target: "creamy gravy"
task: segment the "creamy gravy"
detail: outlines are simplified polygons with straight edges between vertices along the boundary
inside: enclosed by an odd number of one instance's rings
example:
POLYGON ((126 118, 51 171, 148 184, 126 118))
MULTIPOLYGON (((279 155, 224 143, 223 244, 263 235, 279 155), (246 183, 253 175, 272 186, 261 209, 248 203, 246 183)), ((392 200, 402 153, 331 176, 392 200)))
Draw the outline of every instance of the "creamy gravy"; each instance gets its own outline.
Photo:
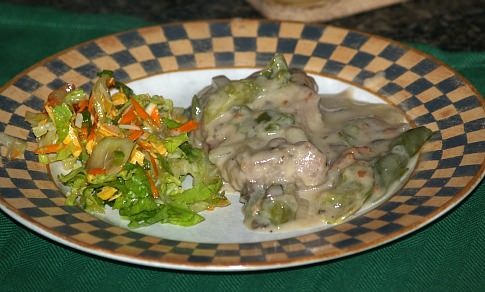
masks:
MULTIPOLYGON (((368 206, 398 188, 405 179, 406 175, 384 190, 374 183, 372 161, 389 149, 390 142, 409 128, 404 116, 398 109, 385 104, 369 104, 354 100, 350 90, 335 95, 319 95, 316 86, 310 82, 291 81, 283 85, 278 81, 259 77, 252 79, 261 89, 253 100, 232 106, 209 121, 204 121, 195 136, 196 141, 204 145, 209 152, 210 160, 217 166, 230 189, 240 192, 247 226, 252 229, 269 231, 288 230, 316 225, 340 223, 365 205, 368 206), (341 202, 330 203, 331 208, 323 206, 323 193, 336 191, 356 197, 344 205, 346 214, 338 213, 341 202), (283 218, 281 222, 275 224, 269 217, 283 218), (347 183, 342 183, 344 176, 349 176, 347 183), (274 207, 281 203, 281 209, 274 207), (365 189, 365 194, 358 188, 365 189)), ((200 99, 214 97, 221 98, 220 92, 205 90, 200 99)), ((408 165, 407 170, 412 169, 412 165, 408 165)))

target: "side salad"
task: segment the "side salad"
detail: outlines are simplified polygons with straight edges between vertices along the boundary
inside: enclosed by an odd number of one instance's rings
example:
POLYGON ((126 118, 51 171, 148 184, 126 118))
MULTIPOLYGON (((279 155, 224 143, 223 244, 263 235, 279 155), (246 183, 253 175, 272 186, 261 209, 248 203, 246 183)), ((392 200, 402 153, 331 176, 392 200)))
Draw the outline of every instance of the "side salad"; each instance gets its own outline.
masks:
POLYGON ((38 156, 40 162, 47 164, 59 163, 67 173, 59 175, 58 180, 70 190, 67 194, 66 204, 78 206, 89 212, 104 212, 106 205, 119 211, 120 216, 129 220, 128 226, 134 228, 160 223, 165 223, 186 226, 194 225, 204 220, 199 212, 229 205, 229 202, 221 190, 223 182, 215 166, 209 162, 208 156, 205 152, 191 144, 188 134, 198 127, 198 122, 186 115, 184 109, 175 107, 171 100, 158 95, 136 94, 125 84, 116 80, 112 71, 105 70, 101 72, 90 93, 72 84, 66 84, 50 94, 44 107, 45 111, 40 113, 27 113, 26 121, 30 123, 39 146, 35 152, 38 156), (182 185, 188 176, 192 178, 192 186, 188 188, 182 185))

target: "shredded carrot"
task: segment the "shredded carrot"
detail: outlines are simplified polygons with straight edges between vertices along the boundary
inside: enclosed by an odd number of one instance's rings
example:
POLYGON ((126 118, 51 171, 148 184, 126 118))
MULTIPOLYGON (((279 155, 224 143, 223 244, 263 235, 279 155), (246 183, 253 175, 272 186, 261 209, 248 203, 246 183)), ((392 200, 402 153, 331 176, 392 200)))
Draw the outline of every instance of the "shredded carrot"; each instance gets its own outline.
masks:
POLYGON ((88 109, 89 103, 89 101, 87 100, 83 100, 78 103, 78 112, 83 112, 87 107, 88 109))
POLYGON ((91 175, 106 174, 107 172, 107 170, 103 168, 92 168, 87 171, 87 173, 91 175))
POLYGON ((357 173, 359 177, 364 177, 365 176, 367 172, 364 170, 359 170, 361 171, 357 171, 359 172, 357 173))
POLYGON ((115 79, 114 77, 110 77, 106 79, 106 85, 109 89, 110 88, 114 86, 116 82, 115 83, 115 79))
POLYGON ((131 106, 126 109, 118 122, 120 124, 130 124, 134 119, 135 121, 136 116, 134 112, 134 108, 135 107, 131 106))
POLYGON ((156 162, 156 161, 153 156, 149 154, 148 157, 149 155, 151 165, 153 170, 153 173, 155 177, 158 177, 159 173, 158 172, 158 166, 156 162))
POLYGON ((149 151, 153 148, 151 144, 147 142, 142 141, 138 141, 138 145, 139 145, 145 150, 149 151))
POLYGON ((160 126, 161 124, 161 119, 159 111, 157 107, 154 107, 154 108, 151 113, 150 116, 156 126, 160 126))
POLYGON ((158 198, 159 196, 159 192, 153 180, 149 174, 147 173, 146 172, 146 176, 149 182, 152 193, 152 195, 154 198, 158 198))
POLYGON ((44 154, 55 153, 59 151, 62 147, 62 144, 51 144, 49 145, 48 145, 40 147, 37 149, 35 151, 36 154, 44 154))
POLYGON ((143 130, 133 130, 129 132, 128 138, 133 141, 137 140, 144 132, 143 130))
POLYGON ((88 134, 88 129, 87 127, 83 127, 79 129, 79 138, 83 140, 87 140, 88 134))
POLYGON ((96 136, 96 134, 95 127, 93 126, 89 134, 88 135, 87 140, 95 140, 96 136))
POLYGON ((94 112, 94 95, 91 95, 88 101, 88 110, 92 115, 94 112))
POLYGON ((131 102, 135 110, 138 114, 144 120, 149 120, 150 118, 149 116, 140 104, 133 98, 132 97, 131 102))
POLYGON ((175 130, 179 132, 190 132, 194 130, 198 127, 198 122, 194 120, 190 120, 180 126, 174 129, 175 130))

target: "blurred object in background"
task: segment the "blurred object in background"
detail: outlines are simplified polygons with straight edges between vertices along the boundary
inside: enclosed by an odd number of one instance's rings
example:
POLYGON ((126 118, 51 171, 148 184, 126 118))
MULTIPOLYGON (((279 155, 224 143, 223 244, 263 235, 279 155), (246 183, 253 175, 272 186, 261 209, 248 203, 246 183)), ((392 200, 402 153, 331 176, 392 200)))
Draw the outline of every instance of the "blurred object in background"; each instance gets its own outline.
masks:
MULTIPOLYGON (((485 51, 485 0, 403 0, 402 3, 387 6, 333 19, 328 21, 318 21, 322 23, 357 30, 390 38, 398 41, 420 43, 433 45, 447 51, 485 51)), ((258 19, 264 16, 250 5, 247 0, 139 0, 135 2, 127 0, 100 1, 96 0, 0 0, 6 2, 28 5, 43 6, 70 11, 101 14, 108 13, 121 14, 136 17, 155 23, 163 23, 205 19, 254 18, 258 19)), ((338 1, 336 0, 278 0, 295 2, 306 1, 338 1)), ((358 0, 363 3, 374 2, 382 2, 379 0, 358 0)), ((347 0, 338 0, 344 2, 347 0)))
POLYGON ((357 13, 361 13, 391 5, 404 2, 407 0, 330 0, 247 0, 252 6, 266 17, 270 19, 312 22, 323 21, 327 21, 352 15, 357 13))
POLYGON ((485 51, 485 0, 410 0, 400 4, 391 6, 330 21, 328 24, 354 29, 379 35, 400 41, 428 44, 433 45, 448 51, 485 51))

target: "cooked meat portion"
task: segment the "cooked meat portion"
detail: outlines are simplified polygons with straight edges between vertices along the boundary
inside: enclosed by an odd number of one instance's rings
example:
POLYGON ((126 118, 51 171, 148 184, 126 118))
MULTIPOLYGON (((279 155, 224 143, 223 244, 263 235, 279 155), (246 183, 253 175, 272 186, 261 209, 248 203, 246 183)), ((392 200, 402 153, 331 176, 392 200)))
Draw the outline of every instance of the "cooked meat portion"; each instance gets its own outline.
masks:
POLYGON ((290 144, 285 141, 281 141, 282 143, 274 147, 268 147, 258 150, 253 150, 248 147, 239 151, 234 158, 226 162, 225 169, 228 169, 227 173, 232 182, 238 182, 237 188, 240 190, 242 186, 239 182, 257 182, 265 185, 294 183, 301 189, 305 189, 317 186, 325 182, 326 174, 326 158, 315 146, 308 142, 299 142, 294 144, 290 144))
MULTIPOLYGON (((371 194, 381 195, 389 189, 389 181, 399 181, 393 173, 405 174, 410 155, 403 155, 403 146, 396 142, 409 128, 401 111, 386 104, 374 104, 355 101, 350 90, 335 94, 319 95, 317 86, 313 78, 301 71, 288 69, 282 56, 276 56, 266 68, 242 80, 231 80, 221 77, 215 78, 213 84, 204 90, 195 98, 195 104, 200 104, 200 126, 193 137, 195 141, 209 151, 209 158, 221 172, 223 179, 235 190, 241 193, 246 225, 250 228, 280 228, 281 224, 313 218, 318 222, 336 223, 346 218, 361 207, 371 194), (401 162, 394 166, 391 161, 401 162), (396 152, 390 156, 385 153, 396 152)), ((417 144, 422 145, 427 138, 424 134, 417 144)))

